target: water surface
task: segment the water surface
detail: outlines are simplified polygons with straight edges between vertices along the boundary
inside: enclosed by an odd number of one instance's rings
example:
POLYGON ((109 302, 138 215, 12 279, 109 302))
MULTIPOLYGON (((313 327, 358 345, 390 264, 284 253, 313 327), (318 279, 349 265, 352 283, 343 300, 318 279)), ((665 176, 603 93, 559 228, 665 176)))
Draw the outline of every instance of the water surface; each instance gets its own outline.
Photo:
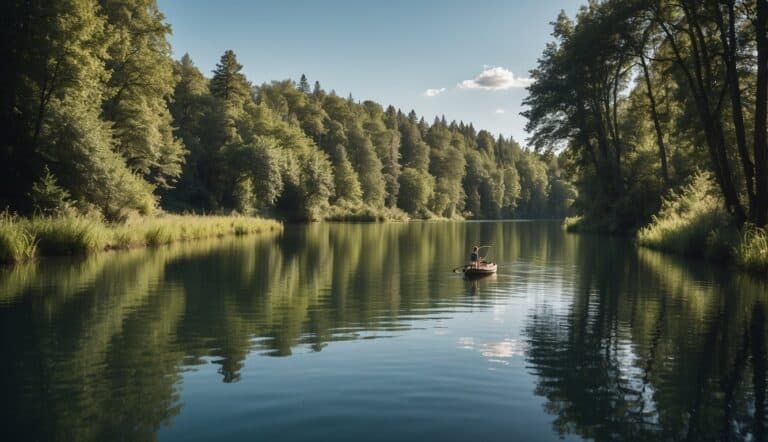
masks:
POLYGON ((290 226, 280 235, 228 239, 101 255, 85 260, 48 260, 40 264, 0 270, 1 388, 0 438, 4 440, 282 440, 524 440, 591 439, 676 440, 765 439, 766 350, 766 282, 735 270, 636 249, 630 241, 610 237, 568 235, 552 222, 479 222, 475 223, 337 224, 290 226), (500 264, 498 276, 468 282, 450 270, 463 262, 472 244, 491 244, 491 258, 500 264))

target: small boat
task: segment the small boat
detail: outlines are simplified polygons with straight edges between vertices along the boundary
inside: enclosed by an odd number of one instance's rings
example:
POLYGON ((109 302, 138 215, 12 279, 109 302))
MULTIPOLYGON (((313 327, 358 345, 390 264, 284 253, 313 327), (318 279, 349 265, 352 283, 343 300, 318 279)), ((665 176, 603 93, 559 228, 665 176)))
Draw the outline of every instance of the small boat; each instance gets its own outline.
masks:
POLYGON ((474 277, 478 277, 490 275, 495 274, 497 270, 497 264, 489 262, 487 263, 483 262, 475 266, 468 265, 463 268, 463 272, 465 276, 469 278, 474 277))

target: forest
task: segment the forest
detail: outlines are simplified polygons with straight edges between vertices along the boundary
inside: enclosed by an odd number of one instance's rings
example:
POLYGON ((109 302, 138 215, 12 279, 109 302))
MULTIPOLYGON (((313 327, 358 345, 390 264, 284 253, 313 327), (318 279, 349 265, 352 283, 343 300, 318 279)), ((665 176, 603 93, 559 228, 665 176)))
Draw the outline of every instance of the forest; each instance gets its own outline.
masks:
POLYGON ((300 75, 300 80, 258 81, 247 78, 233 51, 227 49, 211 74, 200 72, 189 53, 174 61, 168 38, 171 28, 154 0, 85 0, 13 1, 2 3, 3 33, 0 120, 5 129, 0 136, 0 208, 23 215, 95 214, 110 222, 161 212, 258 215, 286 220, 356 219, 562 217, 568 214, 576 193, 563 174, 560 156, 552 152, 538 153, 521 148, 515 140, 441 117, 429 123, 412 110, 407 112, 373 102, 341 97, 300 75))
POLYGON ((562 11, 553 24, 553 41, 546 46, 532 75, 535 80, 525 101, 531 144, 540 152, 559 152, 567 178, 579 189, 575 205, 581 216, 567 220, 569 230, 635 233, 642 245, 688 254, 702 254, 720 258, 734 257, 746 266, 768 268, 768 236, 764 230, 768 217, 768 155, 766 123, 768 100, 768 3, 762 0, 610 0, 589 2, 571 19, 562 11))

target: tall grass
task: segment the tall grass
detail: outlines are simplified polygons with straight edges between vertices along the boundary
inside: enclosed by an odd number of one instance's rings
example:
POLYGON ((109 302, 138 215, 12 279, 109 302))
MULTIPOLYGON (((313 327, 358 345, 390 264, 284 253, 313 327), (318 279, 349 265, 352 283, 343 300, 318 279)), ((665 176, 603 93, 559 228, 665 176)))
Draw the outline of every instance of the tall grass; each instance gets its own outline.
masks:
POLYGON ((747 225, 739 231, 723 208, 722 199, 718 196, 717 188, 709 174, 699 173, 694 178, 692 182, 664 200, 660 212, 652 218, 651 223, 640 230, 637 236, 639 244, 651 248, 682 254, 704 256, 711 258, 733 260, 737 265, 755 271, 768 272, 768 230, 747 225))
POLYGON ((28 232, 36 238, 38 246, 37 250, 38 256, 53 256, 86 255, 104 249, 109 241, 110 233, 108 226, 96 219, 81 217, 69 216, 67 217, 52 217, 34 218, 26 222, 28 232))
POLYGON ((11 215, 7 213, 0 213, 0 263, 18 263, 30 260, 36 255, 37 244, 34 236, 29 233, 23 226, 20 218, 11 215))
POLYGON ((41 217, 29 219, 2 213, 0 217, 0 263, 20 263, 41 256, 84 255, 110 249, 125 249, 135 247, 155 246, 177 242, 229 235, 239 235, 282 230, 282 225, 277 221, 252 217, 230 216, 192 216, 168 215, 150 218, 142 218, 119 224, 109 224, 97 219, 79 216, 41 217))
POLYGON ((108 247, 120 249, 141 246, 155 246, 176 242, 230 235, 241 235, 281 230, 282 226, 278 221, 259 218, 240 216, 202 216, 180 215, 167 215, 162 217, 133 220, 113 228, 112 236, 108 247))
POLYGON ((748 269, 765 273, 768 273, 768 231, 763 228, 749 227, 745 229, 741 239, 735 251, 736 260, 739 265, 748 269))
POLYGON ((385 222, 389 221, 398 222, 406 222, 410 220, 409 214, 397 208, 376 208, 363 204, 359 205, 338 205, 330 207, 327 212, 323 217, 323 220, 328 221, 361 222, 385 222))
POLYGON ((733 236, 729 220, 711 177, 708 173, 698 173, 689 184, 664 199, 659 213, 653 216, 650 223, 638 231, 637 237, 639 244, 650 248, 687 255, 720 255, 729 253, 730 248, 728 244, 733 236))

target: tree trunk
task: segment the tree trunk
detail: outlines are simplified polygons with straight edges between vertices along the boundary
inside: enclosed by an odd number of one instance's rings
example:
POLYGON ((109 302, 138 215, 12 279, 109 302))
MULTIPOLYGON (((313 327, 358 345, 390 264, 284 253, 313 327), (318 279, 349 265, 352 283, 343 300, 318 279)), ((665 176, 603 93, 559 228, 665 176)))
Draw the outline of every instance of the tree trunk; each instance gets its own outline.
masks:
POLYGON ((653 93, 652 85, 646 60, 644 55, 641 51, 640 55, 640 59, 646 85, 648 98, 649 98, 651 114, 656 134, 660 160, 662 176, 665 188, 669 186, 669 175, 668 170, 666 149, 661 126, 659 119, 655 97, 653 93))
POLYGON ((694 64, 693 74, 688 68, 675 39, 663 17, 657 18, 672 47, 676 61, 688 80, 694 97, 698 114, 703 127, 714 173, 723 194, 727 211, 732 214, 739 225, 744 223, 746 217, 733 182, 725 146, 725 140, 722 125, 710 105, 709 96, 712 91, 711 83, 705 82, 704 75, 708 77, 711 73, 710 69, 704 70, 704 66, 710 67, 710 60, 702 60, 703 55, 700 51, 700 43, 693 30, 693 18, 687 7, 683 6, 684 11, 689 27, 683 32, 689 37, 694 64))
POLYGON ((768 0, 757 0, 757 10, 755 23, 757 50, 757 70, 754 139, 754 151, 756 174, 756 209, 752 220, 759 226, 764 226, 768 217, 768 147, 766 143, 768 92, 768 38, 766 34, 768 21, 768 0))
POLYGON ((746 132, 742 106, 740 82, 737 70, 737 58, 738 44, 735 32, 735 19, 734 0, 727 0, 728 14, 728 22, 727 31, 719 4, 714 7, 720 33, 720 37, 724 50, 723 58, 726 68, 727 80, 729 87, 732 109, 732 114, 739 156, 741 161, 751 217, 755 218, 755 210, 754 167, 750 157, 746 139, 746 132))

